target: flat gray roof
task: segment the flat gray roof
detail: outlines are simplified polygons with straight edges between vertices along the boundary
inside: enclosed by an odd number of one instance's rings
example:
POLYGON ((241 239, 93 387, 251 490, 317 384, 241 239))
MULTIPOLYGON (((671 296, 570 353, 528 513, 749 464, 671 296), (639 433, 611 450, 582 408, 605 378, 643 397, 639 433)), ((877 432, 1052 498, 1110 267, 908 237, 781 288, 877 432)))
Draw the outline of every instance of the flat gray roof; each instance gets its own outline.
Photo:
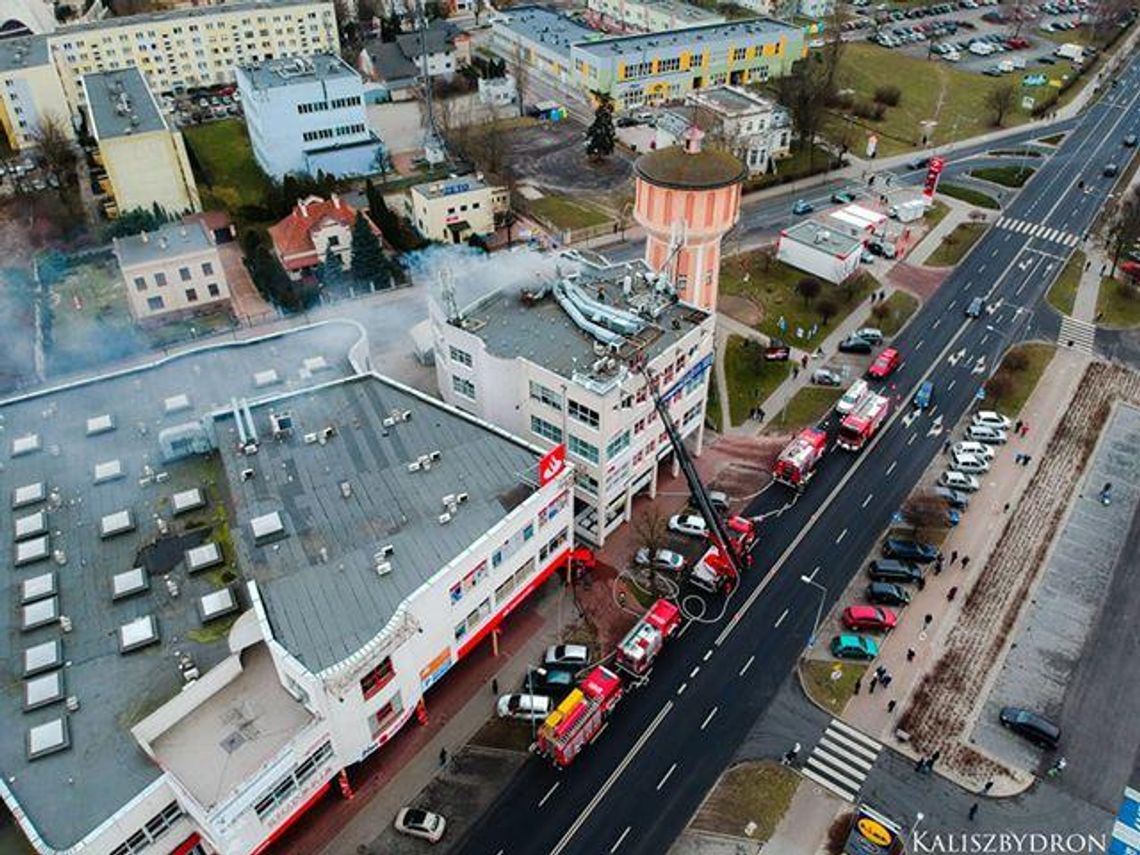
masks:
POLYGON ((799 243, 809 246, 819 251, 846 256, 860 248, 863 243, 861 239, 849 236, 840 231, 813 220, 807 220, 796 224, 784 230, 782 236, 799 243))
POLYGON ((743 39, 750 41, 757 36, 777 36, 782 34, 799 37, 802 33, 801 29, 777 20, 765 18, 753 18, 730 22, 705 25, 670 31, 614 37, 601 41, 575 45, 580 49, 592 55, 602 58, 646 51, 659 51, 663 48, 693 49, 696 42, 732 42, 743 39))
POLYGON ((271 436, 270 413, 287 411, 293 416, 294 434, 284 441, 263 441, 256 456, 241 456, 235 448, 236 426, 231 416, 218 419, 217 431, 236 520, 232 528, 240 563, 258 584, 275 638, 315 673, 355 653, 383 629, 403 601, 504 517, 533 491, 521 482, 536 470, 537 450, 431 398, 374 375, 365 375, 252 407, 253 420, 261 437, 271 436), (257 545, 251 521, 278 512, 286 534, 257 545), (447 524, 440 524, 444 496, 464 492, 469 496, 447 524), (391 572, 381 577, 375 571, 375 553, 391 544, 391 572), (429 469, 410 472, 407 464, 438 451, 429 469), (391 413, 410 411, 411 419, 384 426, 391 413), (252 467, 256 476, 243 482, 240 472, 252 467), (310 434, 320 436, 329 427, 333 431, 322 443, 310 434))
POLYGON ((529 5, 509 8, 496 18, 495 23, 518 33, 523 37, 531 41, 543 44, 553 51, 569 56, 571 46, 590 40, 604 39, 605 35, 589 28, 561 14, 540 6, 529 5))
POLYGON ((44 449, 14 458, 0 449, 8 488, 45 481, 47 497, 18 511, 2 505, 8 518, 0 521, 0 554, 14 555, 14 518, 46 509, 51 549, 64 551, 67 565, 59 566, 52 557, 4 573, 4 605, 0 610, 0 657, 6 677, 0 686, 0 721, 8 738, 0 740, 0 775, 40 835, 55 849, 69 849, 162 774, 130 735, 129 728, 179 691, 183 683, 172 651, 189 654, 202 673, 229 654, 224 635, 203 633, 196 606, 199 597, 221 586, 220 574, 207 572, 190 577, 180 562, 172 568, 181 596, 171 599, 158 571, 170 565, 169 553, 181 560, 181 548, 146 549, 159 538, 153 515, 159 513, 175 535, 205 525, 217 527, 225 481, 217 458, 191 458, 169 465, 162 464, 156 439, 163 428, 199 418, 239 397, 256 395, 253 369, 275 368, 293 390, 353 373, 346 356, 361 334, 354 324, 335 322, 253 341, 206 347, 130 372, 94 376, 65 387, 0 402, 0 413, 8 435, 40 433, 44 449), (77 697, 81 709, 69 716, 70 748, 28 760, 26 730, 68 714, 62 702, 24 713, 24 650, 61 640, 67 694, 77 697), (20 632, 22 582, 56 570, 60 614, 71 618, 72 632, 64 633, 57 622, 20 632), (126 655, 119 653, 118 629, 148 613, 156 616, 160 642, 126 655), (148 591, 112 602, 112 577, 140 565, 151 570, 151 585, 148 591), (211 500, 206 509, 172 518, 169 501, 176 492, 203 486, 211 500), (137 530, 101 541, 98 522, 104 515, 129 508, 139 523, 137 530), (94 464, 111 459, 121 459, 127 477, 95 485, 94 464), (164 398, 189 391, 193 409, 173 415, 163 413, 164 398), (110 413, 118 427, 91 437, 85 433, 88 418, 110 413), (316 376, 303 371, 304 359, 323 356, 330 367, 316 376), (147 468, 166 477, 141 486, 147 468))
POLYGON ((7 72, 21 68, 39 66, 47 64, 49 60, 47 36, 42 34, 38 35, 0 39, 0 72, 7 72))
POLYGON ((187 224, 173 223, 167 224, 152 232, 114 239, 114 249, 121 267, 130 268, 140 264, 150 264, 158 261, 196 254, 214 249, 214 245, 206 229, 199 220, 187 224))
MULTIPOLYGON (((570 379, 576 371, 588 375, 592 366, 599 358, 595 345, 600 341, 579 326, 551 293, 536 301, 523 301, 517 291, 497 291, 464 310, 468 330, 484 341, 489 352, 503 358, 524 358, 570 379)), ((650 360, 672 346, 708 317, 707 313, 691 305, 665 299, 666 306, 656 319, 646 319, 642 331, 625 337, 618 354, 619 361, 642 353, 650 360)), ((621 310, 630 310, 630 305, 623 294, 623 279, 631 276, 635 299, 646 299, 650 290, 643 282, 649 267, 640 261, 600 268, 583 266, 575 283, 587 297, 595 297, 599 291, 603 292, 605 305, 621 310)))
POLYGON ((688 100, 712 106, 730 114, 735 114, 768 109, 779 109, 779 104, 758 94, 726 87, 716 87, 699 90, 690 94, 688 100))
POLYGON ((340 79, 359 79, 359 74, 338 56, 326 53, 320 53, 309 56, 282 57, 242 66, 241 71, 254 89, 261 90, 276 88, 302 83, 310 83, 340 79))
POLYGON ((472 174, 414 185, 410 190, 426 198, 435 198, 482 189, 488 185, 481 179, 472 174))
POLYGON ((85 75, 83 79, 83 85, 87 107, 96 139, 101 140, 162 130, 168 127, 140 70, 135 65, 122 69, 85 75))

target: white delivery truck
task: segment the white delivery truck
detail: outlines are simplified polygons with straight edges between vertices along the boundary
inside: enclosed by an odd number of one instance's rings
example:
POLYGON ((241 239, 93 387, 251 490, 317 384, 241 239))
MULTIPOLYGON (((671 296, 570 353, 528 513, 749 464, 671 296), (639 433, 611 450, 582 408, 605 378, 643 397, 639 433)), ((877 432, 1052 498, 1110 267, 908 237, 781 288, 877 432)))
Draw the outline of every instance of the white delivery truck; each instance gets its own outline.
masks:
POLYGON ((1056 49, 1055 53, 1058 57, 1069 60, 1077 65, 1082 64, 1084 59, 1084 49, 1081 45, 1073 43, 1064 43, 1056 49))
POLYGON ((889 215, 893 218, 904 223, 913 221, 922 217, 926 208, 926 204, 924 200, 920 198, 897 203, 889 208, 889 215))

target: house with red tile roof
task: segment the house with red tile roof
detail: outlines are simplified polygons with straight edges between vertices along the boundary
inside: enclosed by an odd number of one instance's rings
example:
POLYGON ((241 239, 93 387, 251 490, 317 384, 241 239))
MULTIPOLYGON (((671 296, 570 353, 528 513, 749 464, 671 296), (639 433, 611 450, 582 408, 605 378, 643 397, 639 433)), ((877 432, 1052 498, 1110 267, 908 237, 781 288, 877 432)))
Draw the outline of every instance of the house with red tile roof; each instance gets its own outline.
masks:
MULTIPOLYGON (((352 256, 352 227, 357 215, 357 209, 334 193, 328 201, 314 195, 298 201, 290 215, 268 229, 276 257, 292 279, 299 280, 319 265, 330 251, 340 258, 343 269, 351 270, 352 256)), ((365 212, 361 212, 375 235, 379 236, 379 230, 365 212)))

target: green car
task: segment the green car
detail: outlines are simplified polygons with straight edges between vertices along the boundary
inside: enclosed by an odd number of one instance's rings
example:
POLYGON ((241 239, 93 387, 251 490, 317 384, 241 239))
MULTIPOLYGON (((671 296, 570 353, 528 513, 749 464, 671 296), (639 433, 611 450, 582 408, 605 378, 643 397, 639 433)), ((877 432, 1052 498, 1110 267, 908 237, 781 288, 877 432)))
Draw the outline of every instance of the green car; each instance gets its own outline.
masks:
POLYGON ((832 655, 837 658, 846 659, 872 660, 877 657, 879 651, 876 641, 869 637, 855 634, 842 634, 833 638, 830 647, 832 655))
POLYGON ((852 202, 856 199, 852 193, 845 191, 838 191, 832 194, 831 199, 832 202, 838 204, 847 204, 852 202))

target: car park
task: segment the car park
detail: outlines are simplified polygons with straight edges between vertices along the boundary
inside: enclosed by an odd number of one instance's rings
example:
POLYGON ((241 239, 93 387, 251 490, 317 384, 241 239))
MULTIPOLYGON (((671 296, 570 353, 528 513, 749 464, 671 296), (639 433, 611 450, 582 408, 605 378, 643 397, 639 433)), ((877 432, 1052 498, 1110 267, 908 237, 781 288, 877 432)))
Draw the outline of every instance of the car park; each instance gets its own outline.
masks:
POLYGON ((890 582, 876 582, 869 583, 865 590, 865 596, 872 604, 901 607, 909 604, 911 598, 909 592, 900 585, 890 582))
POLYGON ((843 611, 841 618, 843 624, 847 629, 856 630, 891 630, 897 625, 897 618, 894 612, 888 608, 877 606, 857 606, 847 606, 843 611))
POLYGON ((642 566, 648 566, 654 569, 679 573, 683 570, 685 563, 684 557, 678 553, 668 549, 658 549, 652 552, 646 547, 641 547, 635 555, 635 563, 642 566))
POLYGON ((875 379, 884 379, 894 372, 898 368, 901 363, 901 356, 897 349, 893 348, 886 348, 876 358, 868 370, 868 376, 875 379))
POLYGON ((973 416, 971 422, 972 424, 997 428, 1003 430, 1008 430, 1011 424, 1008 418, 992 410, 980 411, 973 416))
POLYGON ((981 474, 989 471, 990 463, 988 459, 973 454, 956 452, 952 450, 950 456, 950 467, 952 470, 971 474, 981 474))
POLYGON ((707 524, 701 516, 690 514, 679 514, 671 517, 668 522, 668 530, 688 536, 702 537, 707 534, 707 524))
POLYGON ((934 494, 939 498, 944 499, 951 508, 958 510, 963 510, 967 508, 969 504, 969 497, 959 491, 946 487, 934 487, 934 494))
POLYGON ((928 380, 920 384, 914 398, 914 404, 916 408, 922 410, 927 408, 931 405, 933 397, 933 382, 928 380))
POLYGON ((814 210, 814 206, 806 200, 801 199, 795 202, 792 208, 792 213, 795 215, 804 215, 810 213, 814 210))
POLYGON ((980 489, 981 484, 978 478, 971 474, 954 470, 946 470, 940 475, 938 483, 942 486, 961 492, 975 492, 980 489))
POLYGON ((842 377, 836 372, 826 368, 821 368, 814 371, 811 378, 811 382, 816 385, 832 387, 836 387, 842 385, 842 377))
POLYGON ((933 545, 916 541, 897 538, 888 538, 883 545, 883 554, 888 558, 921 564, 930 563, 936 560, 939 554, 938 549, 933 545))
POLYGON ((446 821, 444 817, 433 812, 415 808, 402 807, 395 818, 395 829, 401 833, 435 843, 443 837, 446 829, 446 821))
POLYGON ((851 335, 842 340, 838 346, 838 350, 843 353, 860 354, 870 354, 873 349, 872 345, 864 339, 851 335))
POLYGON ((951 451, 956 454, 971 454, 992 461, 995 455, 995 451, 992 446, 973 441, 964 440, 958 442, 953 445, 951 451))
POLYGON ((567 668, 579 670, 589 664, 589 651, 587 646, 579 644, 561 644, 548 647, 545 652, 543 662, 544 666, 556 668, 567 668))
POLYGON ((909 562, 892 559, 876 559, 871 561, 868 570, 868 574, 872 581, 879 581, 895 583, 906 583, 917 584, 923 579, 923 572, 919 566, 909 562))
POLYGON ((983 443, 997 445, 1006 443, 1008 438, 1007 431, 986 425, 977 425, 971 424, 966 431, 966 435, 968 439, 983 443))
POLYGON ((833 637, 830 646, 831 653, 834 657, 844 659, 871 660, 878 656, 878 644, 871 638, 855 634, 844 634, 833 637))
POLYGON ((730 501, 728 495, 722 491, 713 490, 706 493, 709 502, 713 509, 722 514, 727 513, 730 506, 730 501))
POLYGON ((1000 724, 1042 748, 1053 749, 1057 748, 1060 742, 1061 732, 1059 726, 1042 716, 1029 710, 1016 707, 1008 706, 1001 709, 999 716, 1000 724))
POLYGON ((499 718, 508 718, 539 721, 544 720, 550 713, 553 707, 552 699, 545 695, 517 693, 500 696, 496 707, 499 718))

